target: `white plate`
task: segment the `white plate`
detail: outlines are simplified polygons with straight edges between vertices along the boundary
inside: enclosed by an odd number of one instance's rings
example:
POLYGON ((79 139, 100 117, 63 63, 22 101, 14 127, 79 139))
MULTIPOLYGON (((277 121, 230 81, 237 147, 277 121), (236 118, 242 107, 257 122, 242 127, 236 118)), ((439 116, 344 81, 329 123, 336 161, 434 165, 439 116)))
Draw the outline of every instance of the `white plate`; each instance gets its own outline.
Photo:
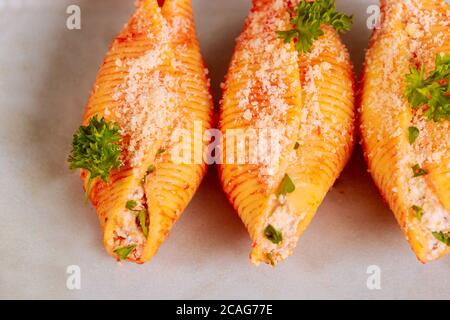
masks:
MULTIPOLYGON (((257 268, 249 263, 250 240, 242 224, 226 200, 217 179, 215 170, 211 170, 194 199, 153 261, 147 265, 117 264, 103 249, 100 227, 93 209, 84 205, 81 183, 76 175, 67 169, 66 158, 69 152, 73 132, 78 126, 98 68, 112 39, 126 21, 133 10, 133 0, 0 0, 0 174, 0 215, 0 298, 91 298, 160 299, 170 298, 193 299, 220 298, 230 299, 375 298, 450 298, 450 258, 423 266, 417 261, 389 210, 383 203, 368 173, 359 149, 318 212, 311 226, 301 239, 294 255, 275 269, 264 266, 257 268), (66 27, 66 7, 71 4, 80 5, 82 12, 82 29, 70 31, 66 27), (81 290, 68 290, 66 268, 74 264, 81 268, 81 290), (377 266, 381 271, 381 290, 369 290, 367 286, 369 266, 377 266)), ((236 37, 240 32, 251 0, 196 0, 195 5, 198 32, 206 62, 211 74, 216 102, 220 96, 219 84, 226 72, 236 37)), ((355 26, 344 37, 359 71, 370 32, 366 25, 368 6, 378 1, 337 0, 340 8, 355 15, 355 26)))

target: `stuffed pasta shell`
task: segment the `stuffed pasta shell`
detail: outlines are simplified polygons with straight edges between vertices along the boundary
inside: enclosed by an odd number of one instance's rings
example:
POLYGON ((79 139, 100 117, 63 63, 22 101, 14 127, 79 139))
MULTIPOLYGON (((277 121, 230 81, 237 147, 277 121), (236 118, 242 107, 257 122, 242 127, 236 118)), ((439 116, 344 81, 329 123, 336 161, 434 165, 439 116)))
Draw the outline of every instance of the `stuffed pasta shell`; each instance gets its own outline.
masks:
POLYGON ((252 9, 236 47, 225 83, 220 117, 220 128, 224 137, 222 147, 224 163, 218 167, 224 191, 245 225, 253 242, 250 258, 254 264, 265 263, 275 265, 291 254, 300 236, 307 227, 325 196, 343 169, 352 152, 354 141, 354 75, 348 52, 339 38, 338 31, 345 31, 350 27, 351 18, 337 11, 333 0, 305 1, 272 0, 254 0, 252 9))
POLYGON ((436 259, 450 252, 450 56, 450 5, 444 0, 419 0, 403 1, 383 0, 382 5, 382 19, 380 27, 374 32, 366 59, 361 98, 361 125, 362 141, 371 174, 420 261, 425 263, 436 259))
POLYGON ((179 162, 173 160, 172 151, 180 146, 177 140, 173 139, 174 133, 181 130, 191 133, 196 125, 203 132, 211 127, 213 107, 206 74, 195 33, 191 0, 139 0, 137 4, 137 10, 131 19, 113 42, 100 69, 84 115, 83 124, 75 134, 72 153, 69 159, 72 169, 82 169, 82 177, 87 196, 96 208, 104 233, 104 244, 108 253, 120 260, 143 263, 151 259, 193 196, 205 173, 206 168, 203 161, 194 161, 194 157, 202 159, 204 141, 196 135, 191 139, 184 139, 181 146, 183 150, 192 150, 192 161, 179 162), (201 146, 194 150, 193 145, 201 146))

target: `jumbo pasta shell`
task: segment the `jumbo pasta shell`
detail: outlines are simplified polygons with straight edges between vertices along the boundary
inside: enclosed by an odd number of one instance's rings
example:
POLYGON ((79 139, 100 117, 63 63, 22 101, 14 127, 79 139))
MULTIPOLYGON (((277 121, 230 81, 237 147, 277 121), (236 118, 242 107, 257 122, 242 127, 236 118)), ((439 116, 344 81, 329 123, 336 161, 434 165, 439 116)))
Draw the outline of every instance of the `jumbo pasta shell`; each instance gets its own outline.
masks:
MULTIPOLYGON (((290 27, 291 1, 255 0, 243 31, 239 38, 224 87, 223 100, 221 104, 220 128, 224 136, 223 149, 225 163, 219 166, 220 176, 225 193, 244 223, 253 242, 250 260, 257 265, 261 262, 276 264, 291 254, 300 236, 307 227, 328 191, 342 171, 352 152, 354 141, 354 76, 349 56, 336 31, 331 26, 323 25, 324 35, 315 41, 311 53, 299 54, 292 43, 284 43, 275 33, 290 27), (239 147, 234 148, 230 131, 236 133, 236 129, 246 133, 253 131, 260 133, 279 136, 275 148, 280 152, 266 154, 254 161, 244 156, 240 162, 239 147), (280 195, 280 186, 286 182, 295 186, 295 192, 280 195), (280 233, 278 239, 269 240, 267 235, 276 230, 280 233)), ((248 144, 240 151, 253 152, 248 144)), ((263 139, 256 139, 261 143, 263 139)))
POLYGON ((366 59, 361 96, 361 125, 362 143, 371 173, 384 198, 388 203, 419 260, 425 263, 438 258, 450 252, 450 248, 436 237, 436 232, 450 232, 450 123, 449 119, 436 122, 427 118, 421 110, 415 110, 411 105, 405 93, 407 88, 406 75, 410 73, 410 68, 423 65, 427 73, 435 68, 435 59, 437 54, 450 54, 450 6, 446 1, 434 0, 390 1, 382 1, 382 20, 379 29, 374 31, 366 59), (412 144, 409 139, 409 128, 416 128, 420 134, 412 144), (428 173, 415 178, 412 169, 416 164, 428 173))
MULTIPOLYGON (((115 257, 139 263, 143 263, 152 258, 195 193, 206 171, 206 167, 202 160, 204 142, 201 135, 181 142, 184 147, 201 146, 193 151, 192 162, 181 163, 172 159, 172 151, 179 146, 171 138, 177 129, 192 133, 196 125, 202 133, 211 127, 213 107, 209 86, 194 27, 191 0, 142 0, 137 2, 137 11, 112 44, 101 67, 85 112, 83 125, 87 125, 94 116, 119 123, 124 144, 122 152, 123 166, 112 173, 107 183, 98 178, 93 182, 89 196, 97 211, 104 233, 104 244, 108 253, 115 257), (125 208, 130 200, 136 201, 136 209, 147 211, 146 221, 148 230, 144 232, 136 212, 125 208), (124 258, 117 250, 130 249, 124 258)), ((85 170, 82 175, 86 187, 89 176, 85 170)))

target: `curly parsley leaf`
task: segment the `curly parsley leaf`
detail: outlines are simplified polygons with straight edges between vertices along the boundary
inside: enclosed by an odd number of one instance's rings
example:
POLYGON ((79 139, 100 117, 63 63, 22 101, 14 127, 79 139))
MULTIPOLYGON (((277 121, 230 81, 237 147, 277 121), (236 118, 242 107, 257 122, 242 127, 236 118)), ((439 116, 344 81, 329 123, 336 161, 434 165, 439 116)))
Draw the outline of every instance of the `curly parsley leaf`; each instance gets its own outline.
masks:
POLYGON ((264 232, 265 237, 273 243, 276 244, 278 244, 283 241, 282 233, 274 227, 273 226, 269 224, 265 229, 264 232))
POLYGON ((107 182, 112 170, 117 169, 123 164, 120 159, 121 151, 120 143, 121 139, 119 124, 107 121, 103 117, 100 121, 96 116, 90 119, 89 125, 80 127, 74 135, 72 144, 73 148, 68 160, 72 170, 79 169, 83 169, 89 172, 89 179, 86 191, 86 198, 88 197, 91 183, 94 179, 99 178, 107 182))
POLYGON ((327 24, 333 26, 337 32, 344 32, 350 30, 352 22, 352 16, 349 16, 337 11, 335 0, 317 0, 313 2, 309 2, 302 0, 295 9, 294 16, 291 22, 293 26, 293 29, 284 31, 277 31, 277 36, 286 43, 289 43, 294 40, 297 51, 303 53, 307 53, 311 51, 314 41, 324 34, 321 28, 321 24, 327 24))
POLYGON ((421 108, 425 110, 425 116, 429 119, 435 121, 439 121, 443 119, 450 119, 450 55, 446 54, 437 54, 435 63, 436 67, 426 79, 425 74, 425 69, 423 65, 419 69, 415 67, 411 68, 410 74, 406 75, 406 82, 407 86, 406 91, 406 96, 413 109, 417 109, 421 108))

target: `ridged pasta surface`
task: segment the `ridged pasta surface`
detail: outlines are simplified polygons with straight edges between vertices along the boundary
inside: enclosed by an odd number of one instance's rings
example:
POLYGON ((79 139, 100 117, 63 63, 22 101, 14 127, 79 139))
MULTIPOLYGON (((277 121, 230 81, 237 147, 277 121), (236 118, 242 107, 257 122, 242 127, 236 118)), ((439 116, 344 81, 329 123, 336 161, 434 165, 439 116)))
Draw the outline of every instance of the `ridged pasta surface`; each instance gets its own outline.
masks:
POLYGON ((421 110, 413 110, 406 96, 406 75, 410 73, 410 68, 423 65, 427 73, 434 69, 436 54, 450 54, 450 6, 446 1, 434 0, 392 1, 382 1, 382 22, 379 29, 374 32, 366 60, 361 99, 361 128, 363 145, 371 173, 383 196, 389 204, 414 251, 422 262, 427 262, 438 258, 450 252, 449 248, 434 237, 433 232, 450 231, 450 135, 449 120, 435 121, 427 119, 421 110), (410 127, 418 128, 421 132, 416 142, 410 144, 408 131, 410 127), (412 169, 417 164, 429 173, 422 177, 414 177, 412 169), (419 219, 413 207, 423 208, 423 217, 419 219))
MULTIPOLYGON (((195 128, 202 133, 211 127, 213 107, 205 70, 195 32, 191 0, 142 0, 137 2, 137 11, 112 44, 100 70, 84 116, 84 125, 95 115, 120 124, 124 145, 122 155, 124 166, 112 173, 107 183, 96 179, 89 194, 104 229, 104 244, 110 254, 117 257, 116 248, 132 245, 136 246, 128 256, 128 260, 140 263, 146 262, 152 257, 190 201, 205 174, 206 168, 202 160, 203 148, 207 142, 193 134, 195 128), (135 217, 125 207, 128 200, 135 200, 148 211, 149 226, 148 237, 144 237, 141 230, 135 226, 135 217), (176 148, 190 150, 191 157, 184 162, 174 161, 172 156, 176 148), (173 138, 177 132, 189 133, 190 139, 177 140, 173 138)), ((82 175, 86 186, 88 177, 84 171, 82 175)))
POLYGON ((263 262, 275 264, 290 255, 298 239, 308 225, 325 196, 342 170, 352 151, 354 126, 354 104, 353 73, 348 54, 333 28, 323 25, 324 35, 315 41, 312 52, 300 55, 291 43, 286 44, 277 36, 276 31, 285 30, 290 27, 291 1, 267 1, 254 1, 252 10, 237 44, 224 87, 224 96, 221 105, 220 127, 224 136, 223 148, 225 164, 220 166, 220 174, 224 190, 247 228, 253 242, 251 260, 256 264, 263 262), (257 137, 253 146, 248 142, 240 149, 234 137, 228 132, 241 129, 250 138, 253 131, 265 136, 270 135, 271 139, 257 137), (268 242, 264 235, 264 229, 270 224, 283 231, 283 241, 277 245, 268 242), (287 174, 295 185, 295 191, 281 198, 277 193, 281 183, 287 174), (259 158, 254 158, 252 151, 272 144, 276 144, 275 151, 270 149, 259 158), (247 156, 238 161, 242 149, 247 156))

